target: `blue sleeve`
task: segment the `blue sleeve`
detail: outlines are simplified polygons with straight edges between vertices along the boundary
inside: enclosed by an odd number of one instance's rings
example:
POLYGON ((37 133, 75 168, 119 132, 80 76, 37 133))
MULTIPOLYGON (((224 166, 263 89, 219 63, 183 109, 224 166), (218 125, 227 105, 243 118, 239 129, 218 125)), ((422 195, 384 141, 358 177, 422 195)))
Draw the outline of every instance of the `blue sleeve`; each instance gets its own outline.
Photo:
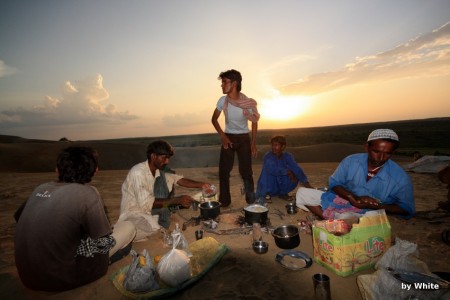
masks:
POLYGON ((415 204, 413 192, 413 186, 410 177, 402 170, 398 168, 392 168, 392 172, 390 175, 389 180, 385 180, 389 183, 390 188, 392 186, 389 194, 383 201, 384 204, 394 204, 405 210, 409 213, 406 217, 405 215, 404 218, 408 219, 415 215, 415 204))
POLYGON ((345 180, 348 166, 347 161, 349 160, 345 159, 344 159, 338 166, 331 176, 329 178, 329 188, 330 190, 336 186, 345 186, 345 180))
POLYGON ((308 179, 304 172, 298 165, 295 160, 293 155, 290 153, 286 152, 285 154, 286 162, 288 169, 292 172, 293 172, 296 177, 299 181, 301 183, 309 182, 308 181, 308 179))
POLYGON ((411 182, 410 184, 406 184, 400 187, 400 189, 398 195, 398 202, 396 202, 397 205, 408 212, 409 214, 410 215, 404 217, 408 219, 414 216, 416 211, 415 210, 415 203, 413 193, 413 188, 411 182))

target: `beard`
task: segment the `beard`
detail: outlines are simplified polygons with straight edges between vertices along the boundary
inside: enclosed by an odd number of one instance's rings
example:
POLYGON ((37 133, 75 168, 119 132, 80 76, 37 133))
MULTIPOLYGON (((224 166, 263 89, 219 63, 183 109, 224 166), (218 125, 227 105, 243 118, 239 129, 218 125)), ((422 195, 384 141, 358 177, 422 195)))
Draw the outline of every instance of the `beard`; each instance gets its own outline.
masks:
POLYGON ((384 165, 384 164, 386 161, 377 160, 369 159, 369 165, 372 167, 379 167, 383 165, 384 165))

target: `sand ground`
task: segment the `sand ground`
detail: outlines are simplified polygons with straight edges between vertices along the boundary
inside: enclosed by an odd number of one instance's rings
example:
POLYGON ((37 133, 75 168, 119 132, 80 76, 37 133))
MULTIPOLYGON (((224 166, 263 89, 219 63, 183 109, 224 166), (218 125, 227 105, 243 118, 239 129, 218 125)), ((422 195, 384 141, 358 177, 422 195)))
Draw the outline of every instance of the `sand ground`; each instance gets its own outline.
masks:
MULTIPOLYGON (((269 252, 261 255, 254 253, 251 247, 252 234, 219 235, 207 232, 204 236, 212 236, 221 243, 225 243, 231 249, 215 267, 194 285, 172 297, 175 299, 313 299, 312 275, 316 273, 324 273, 330 276, 332 299, 361 299, 356 280, 358 275, 371 273, 375 270, 369 270, 346 277, 340 277, 315 263, 308 269, 295 271, 284 268, 275 261, 275 255, 282 250, 275 245, 274 238, 269 234, 263 234, 263 239, 269 243, 269 252)), ((15 269, 13 240, 15 229, 13 213, 38 184, 55 179, 55 173, 0 173, 0 224, 1 228, 0 263, 0 299, 126 299, 112 284, 110 278, 113 273, 131 262, 131 258, 127 257, 111 266, 106 276, 81 288, 61 293, 49 293, 32 291, 22 286, 15 269)), ((450 217, 437 218, 430 213, 430 218, 420 217, 406 221, 389 216, 393 240, 398 237, 418 244, 419 258, 426 262, 431 271, 450 272, 450 247, 441 241, 440 234, 444 229, 450 229, 450 217)), ((446 188, 434 174, 420 174, 410 173, 414 185, 417 211, 426 211, 435 209, 438 202, 446 199, 446 188)), ((112 223, 118 219, 121 193, 120 188, 128 170, 100 171, 92 183, 100 192, 108 209, 108 215, 112 223)), ((273 203, 268 204, 270 221, 273 226, 288 224, 298 224, 299 220, 306 219, 307 214, 301 211, 292 215, 286 214, 286 201, 273 197, 273 203)), ((302 167, 308 176, 311 184, 316 187, 326 186, 328 177, 339 163, 301 163, 302 167)), ((242 209, 246 206, 244 198, 240 195, 241 182, 236 167, 231 176, 232 206, 221 210, 221 214, 242 215, 242 209)), ((218 185, 218 167, 177 169, 178 173, 193 179, 204 180, 218 185)), ((169 250, 163 243, 162 234, 156 233, 144 242, 134 243, 133 248, 139 252, 146 248, 152 255, 163 254, 169 250)), ((177 211, 172 217, 172 230, 175 223, 181 224, 189 218, 198 216, 200 212, 189 209, 177 211)), ((296 249, 313 256, 312 235, 301 232, 301 243, 296 249)), ((184 233, 189 243, 195 240, 194 231, 201 226, 188 226, 184 233)), ((186 193, 193 195, 199 191, 177 188, 177 194, 186 193)), ((255 181, 261 170, 257 164, 254 168, 255 181)), ((219 229, 229 228, 230 224, 219 223, 219 229)))

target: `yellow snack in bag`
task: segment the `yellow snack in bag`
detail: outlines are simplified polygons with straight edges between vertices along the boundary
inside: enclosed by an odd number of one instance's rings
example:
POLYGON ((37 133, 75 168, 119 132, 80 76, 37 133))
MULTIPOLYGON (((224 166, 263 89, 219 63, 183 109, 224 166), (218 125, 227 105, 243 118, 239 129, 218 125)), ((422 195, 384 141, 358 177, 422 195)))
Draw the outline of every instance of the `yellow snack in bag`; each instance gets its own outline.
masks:
POLYGON ((141 266, 145 266, 146 264, 146 258, 143 256, 139 256, 139 265, 141 266))
POLYGON ((162 257, 161 255, 156 255, 154 258, 155 265, 156 264, 158 264, 162 257))

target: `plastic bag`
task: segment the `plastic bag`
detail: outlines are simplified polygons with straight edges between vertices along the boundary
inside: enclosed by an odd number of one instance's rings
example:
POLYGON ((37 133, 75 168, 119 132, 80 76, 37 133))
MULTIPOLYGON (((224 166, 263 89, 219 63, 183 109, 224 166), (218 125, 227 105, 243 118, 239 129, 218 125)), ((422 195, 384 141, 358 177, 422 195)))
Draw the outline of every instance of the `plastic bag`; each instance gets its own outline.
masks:
POLYGON ((173 244, 173 240, 175 239, 174 237, 175 235, 178 240, 178 242, 174 245, 172 244, 172 246, 177 249, 185 251, 188 256, 188 257, 192 257, 192 254, 189 249, 189 244, 186 238, 183 234, 181 229, 180 228, 178 223, 176 223, 176 226, 171 235, 171 239, 173 244))
POLYGON ((394 246, 390 247, 387 251, 374 267, 378 270, 372 274, 359 275, 357 278, 357 283, 363 299, 368 300, 384 299, 388 300, 405 299, 449 299, 450 291, 443 289, 433 290, 416 290, 412 284, 409 289, 402 281, 394 277, 386 268, 391 268, 395 270, 406 270, 412 272, 416 272, 429 275, 438 278, 438 277, 430 272, 426 263, 420 260, 418 256, 417 244, 398 238, 396 238, 394 246))
POLYGON ((145 248, 140 256, 136 251, 132 250, 131 249, 130 254, 134 257, 131 264, 125 275, 123 286, 126 290, 133 292, 146 292, 154 290, 161 288, 160 287, 157 281, 157 273, 152 260, 149 255, 145 248))
POLYGON ((162 257, 157 266, 157 271, 160 278, 164 283, 170 286, 174 287, 179 285, 185 281, 191 278, 191 273, 190 258, 185 250, 177 249, 180 244, 186 243, 186 251, 188 246, 187 242, 184 237, 179 231, 175 230, 172 234, 172 249, 162 257))

